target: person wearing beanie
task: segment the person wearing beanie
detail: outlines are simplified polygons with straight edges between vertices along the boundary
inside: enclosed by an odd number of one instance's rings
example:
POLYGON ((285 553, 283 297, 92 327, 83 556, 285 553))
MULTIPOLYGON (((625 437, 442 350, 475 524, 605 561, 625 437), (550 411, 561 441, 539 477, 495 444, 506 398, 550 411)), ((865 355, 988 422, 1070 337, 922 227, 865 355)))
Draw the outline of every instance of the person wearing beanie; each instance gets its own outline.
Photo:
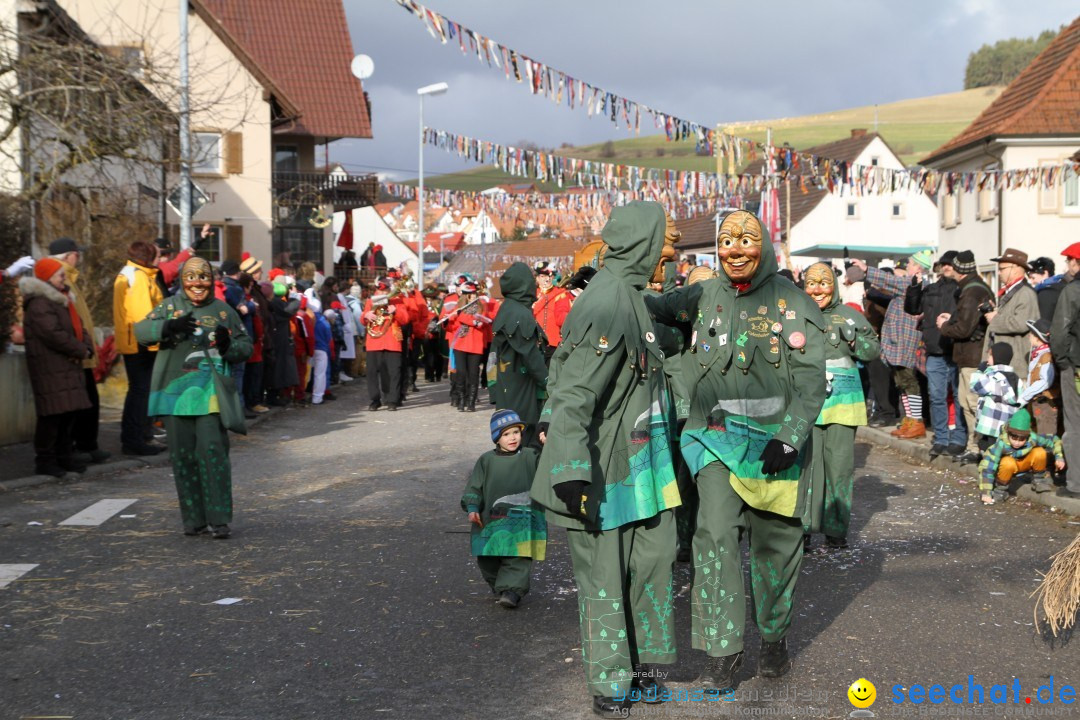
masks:
POLYGON ((73 432, 77 414, 91 407, 82 362, 93 355, 93 343, 70 297, 63 263, 53 257, 45 257, 35 263, 32 276, 21 277, 18 286, 22 297, 24 317, 25 351, 37 417, 33 442, 35 454, 35 473, 62 478, 67 471, 84 472, 87 466, 74 457, 73 432))
POLYGON ((494 370, 495 380, 490 392, 498 409, 515 411, 524 422, 524 445, 539 448, 536 427, 539 421, 548 378, 548 370, 543 350, 546 340, 531 311, 535 299, 536 281, 528 266, 516 261, 499 277, 500 289, 504 299, 492 327, 493 335, 492 350, 496 358, 495 368, 488 368, 489 374, 494 370))
POLYGON ((224 398, 219 398, 215 374, 228 376, 230 364, 245 362, 252 352, 252 342, 236 312, 212 294, 213 271, 206 259, 196 256, 189 259, 180 269, 181 292, 162 301, 133 329, 139 343, 161 345, 153 370, 149 407, 150 414, 164 418, 169 440, 170 457, 185 536, 196 536, 211 532, 216 539, 229 538, 233 504, 228 432, 222 417, 224 398))
POLYGON ((941 255, 935 265, 940 276, 932 283, 913 282, 905 292, 904 311, 913 316, 922 316, 923 320, 919 323, 926 355, 927 394, 930 406, 930 415, 933 440, 929 453, 930 460, 944 454, 956 459, 964 454, 967 440, 967 424, 963 413, 956 404, 959 393, 959 371, 952 357, 953 341, 942 335, 934 319, 943 314, 950 314, 955 311, 958 285, 953 264, 957 255, 957 251, 947 251, 941 255), (954 423, 950 424, 950 405, 953 410, 954 423))
POLYGON ((522 441, 523 421, 514 411, 504 409, 495 411, 490 422, 490 437, 496 448, 483 454, 476 462, 467 482, 460 503, 471 524, 471 552, 476 557, 481 574, 496 596, 496 602, 505 609, 515 609, 529 590, 532 562, 545 560, 547 529, 542 508, 528 497, 538 463, 539 453, 535 449, 524 446, 522 441))
POLYGON ((905 271, 899 274, 876 267, 868 267, 864 260, 852 259, 853 266, 866 273, 865 285, 889 300, 880 334, 881 358, 891 372, 894 384, 899 392, 903 413, 900 426, 890 433, 902 439, 918 439, 926 436, 923 414, 922 390, 915 372, 918 362, 917 350, 921 337, 916 316, 908 314, 904 308, 904 299, 909 286, 918 280, 931 263, 929 256, 924 256, 925 266, 919 262, 906 262, 905 271))
POLYGON ((1020 485, 1030 481, 1035 492, 1048 492, 1053 486, 1046 472, 1052 463, 1057 472, 1065 470, 1066 464, 1060 438, 1053 434, 1041 434, 1032 431, 1032 419, 1027 409, 1021 408, 1013 414, 1006 426, 986 452, 979 466, 979 487, 983 504, 988 505, 1003 502, 1010 494, 1014 494, 1020 485))
POLYGON ((958 370, 959 388, 957 410, 963 413, 966 427, 972 430, 966 439, 966 451, 956 458, 963 463, 979 463, 982 454, 977 435, 974 429, 978 415, 978 397, 972 389, 972 376, 984 359, 983 347, 989 322, 985 316, 993 310, 993 293, 977 272, 974 254, 969 249, 957 253, 951 264, 957 285, 956 310, 941 312, 933 319, 924 314, 924 322, 934 322, 943 338, 952 342, 952 358, 958 370))
POLYGON ((1027 281, 1028 263, 1027 253, 1008 247, 999 257, 993 258, 998 264, 999 287, 994 309, 984 315, 988 324, 982 352, 984 359, 991 345, 1002 342, 1011 345, 1013 359, 1019 363, 1026 358, 1030 350, 1028 321, 1039 319, 1040 315, 1037 294, 1027 281))
POLYGON ((1063 417, 1060 411, 1061 387, 1049 348, 1049 338, 1050 324, 1041 318, 1028 323, 1030 331, 1028 336, 1031 349, 1028 362, 1027 380, 1018 400, 1018 404, 1027 408, 1031 414, 1037 430, 1045 434, 1054 434, 1061 436, 1064 431, 1062 424, 1063 417))
POLYGON ((980 450, 985 450, 1000 433, 1002 429, 1019 407, 1018 398, 1018 378, 1012 367, 1013 352, 1010 345, 1004 342, 991 345, 988 361, 972 374, 970 388, 978 398, 976 420, 973 431, 982 437, 977 440, 980 450))

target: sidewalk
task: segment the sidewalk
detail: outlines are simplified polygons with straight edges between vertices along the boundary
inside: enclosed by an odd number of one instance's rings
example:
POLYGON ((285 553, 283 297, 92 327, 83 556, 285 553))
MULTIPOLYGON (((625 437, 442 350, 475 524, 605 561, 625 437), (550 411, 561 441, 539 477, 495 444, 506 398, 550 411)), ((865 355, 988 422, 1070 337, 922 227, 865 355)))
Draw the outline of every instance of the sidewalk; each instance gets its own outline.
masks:
MULTIPOLYGON (((940 456, 931 461, 928 456, 931 445, 929 437, 918 440, 905 440, 896 438, 890 435, 891 427, 877 428, 862 426, 857 429, 857 439, 881 446, 885 446, 936 470, 946 470, 977 480, 978 476, 978 465, 961 465, 948 456, 940 456)), ((1056 491, 1041 493, 1034 492, 1029 485, 1024 485, 1017 492, 1016 497, 1020 500, 1047 506, 1053 511, 1060 512, 1073 516, 1080 516, 1080 499, 1059 496, 1056 491)), ((975 493, 977 486, 972 482, 972 492, 975 493)))

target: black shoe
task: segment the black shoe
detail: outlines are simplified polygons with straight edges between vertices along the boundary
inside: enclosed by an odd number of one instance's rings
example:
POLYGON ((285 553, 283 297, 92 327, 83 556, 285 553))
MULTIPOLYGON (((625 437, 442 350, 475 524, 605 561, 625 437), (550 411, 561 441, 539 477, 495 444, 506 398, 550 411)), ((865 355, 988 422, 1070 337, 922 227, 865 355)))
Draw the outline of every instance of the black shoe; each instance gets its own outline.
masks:
POLYGON ((931 448, 929 452, 929 457, 931 460, 941 455, 945 454, 947 446, 939 443, 934 443, 931 448))
POLYGON ((130 447, 126 446, 122 447, 122 452, 124 455, 139 456, 150 456, 157 455, 165 449, 164 447, 153 445, 145 445, 138 447, 130 447))
MULTIPOLYGON (((288 407, 290 403, 286 400, 279 398, 267 403, 273 407, 288 407)), ((323 397, 329 396, 329 392, 323 397)))
POLYGON ((627 717, 631 704, 630 700, 616 700, 610 697, 602 697, 594 696, 592 700, 592 709, 595 714, 606 717, 627 717))
POLYGON ((66 459, 60 459, 57 464, 62 468, 67 471, 78 473, 85 473, 87 469, 87 465, 74 459, 74 457, 66 459))
POLYGON ((476 411, 475 403, 470 403, 466 409, 465 410, 466 412, 470 412, 471 413, 476 411))
POLYGON ((962 456, 965 452, 965 445, 959 444, 947 446, 944 454, 956 459, 962 456))
POLYGON ((973 464, 979 464, 982 459, 982 454, 974 451, 969 451, 957 457, 956 461, 962 465, 973 464))
POLYGON ((415 393, 419 392, 418 388, 415 382, 415 380, 411 385, 409 389, 409 392, 415 393))
POLYGON ((110 458, 112 454, 110 452, 100 449, 91 450, 89 454, 91 463, 95 464, 99 464, 104 462, 110 458))
POLYGON ((378 401, 371 403, 368 408, 369 411, 376 411, 381 407, 381 403, 378 401))
POLYGON ((74 462, 86 465, 90 464, 91 460, 90 453, 86 452, 81 452, 77 451, 72 454, 71 458, 74 462))
POLYGON ((231 531, 227 524, 223 524, 221 525, 216 525, 212 527, 212 534, 214 539, 226 539, 230 537, 231 531))
POLYGON ((869 419, 868 424, 870 427, 877 428, 883 427, 890 424, 890 420, 882 415, 874 415, 869 419))
POLYGON ((734 654, 721 657, 707 657, 705 667, 695 682, 706 690, 717 690, 724 692, 735 688, 735 676, 741 667, 743 660, 743 651, 734 654))
POLYGON ((184 536, 196 536, 208 534, 210 533, 210 527, 206 525, 199 527, 184 526, 184 536))
POLYGON ((337 399, 337 397, 331 393, 329 392, 325 392, 323 396, 323 400, 326 401, 333 401, 337 399))
POLYGON ((666 691, 666 687, 654 677, 648 665, 641 663, 633 666, 634 676, 632 682, 632 687, 640 690, 640 701, 649 704, 653 704, 663 702, 662 697, 666 691))
POLYGON ((35 465, 35 474, 40 475, 47 475, 62 479, 66 474, 67 471, 65 470, 57 464, 51 463, 35 465))
POLYGON ((463 405, 457 405, 456 407, 458 412, 464 412, 466 411, 466 407, 462 404, 463 405))
POLYGON ((245 419, 253 419, 259 416, 258 414, 251 410, 245 408, 244 415, 245 419))
POLYGON ((846 537, 830 536, 826 535, 826 546, 830 549, 847 549, 849 546, 846 537))
POLYGON ((388 411, 396 411, 399 409, 400 405, 399 403, 392 403, 387 406, 388 411))
POLYGON ((507 609, 513 609, 517 608, 522 596, 511 590, 507 590, 502 592, 497 602, 499 605, 507 609))
POLYGON ((762 641, 758 667, 759 674, 764 677, 776 678, 784 675, 792 668, 785 638, 777 642, 768 642, 762 641))
POLYGON ((803 552, 805 553, 810 551, 812 544, 812 535, 809 533, 804 533, 803 538, 803 552))

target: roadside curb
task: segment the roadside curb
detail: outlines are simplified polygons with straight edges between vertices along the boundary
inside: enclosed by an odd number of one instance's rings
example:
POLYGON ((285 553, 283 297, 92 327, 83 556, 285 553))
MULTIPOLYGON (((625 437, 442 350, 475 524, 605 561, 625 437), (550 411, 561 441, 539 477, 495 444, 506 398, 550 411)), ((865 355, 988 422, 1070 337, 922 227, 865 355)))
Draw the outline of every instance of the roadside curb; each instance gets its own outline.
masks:
MULTIPOLYGON (((34 475, 8 480, 0 481, 0 493, 44 485, 70 483, 91 479, 126 471, 154 467, 166 466, 170 464, 169 454, 167 450, 153 456, 139 457, 121 456, 114 460, 100 464, 90 465, 84 473, 69 472, 60 478, 49 475, 34 475)), ((285 408, 275 408, 247 421, 248 430, 261 423, 269 416, 277 413, 285 408)))
MULTIPOLYGON (((951 459, 943 456, 930 460, 928 456, 928 449, 926 445, 893 437, 887 430, 860 425, 857 429, 857 439, 881 446, 885 446, 928 467, 938 470, 948 470, 955 473, 978 479, 978 465, 960 465, 951 459)), ((1080 499, 1061 497, 1055 492, 1035 493, 1029 485, 1024 485, 1017 492, 1017 497, 1022 500, 1043 505, 1057 511, 1074 516, 1080 516, 1080 499)))

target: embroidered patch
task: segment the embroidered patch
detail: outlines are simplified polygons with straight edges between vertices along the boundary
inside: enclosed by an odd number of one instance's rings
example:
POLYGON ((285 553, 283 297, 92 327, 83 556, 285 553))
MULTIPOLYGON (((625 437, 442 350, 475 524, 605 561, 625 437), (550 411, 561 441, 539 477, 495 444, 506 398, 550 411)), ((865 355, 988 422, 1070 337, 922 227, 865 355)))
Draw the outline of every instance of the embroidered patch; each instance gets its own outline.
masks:
POLYGON ((805 347, 806 339, 804 334, 800 332, 792 332, 788 339, 789 344, 794 348, 799 349, 805 347))
POLYGON ((758 338, 763 338, 768 336, 770 329, 770 324, 767 317, 760 316, 756 316, 749 319, 748 323, 749 327, 748 333, 752 336, 758 338))
POLYGON ((796 319, 796 315, 795 311, 791 310, 785 313, 785 318, 789 320, 794 320, 796 319))

